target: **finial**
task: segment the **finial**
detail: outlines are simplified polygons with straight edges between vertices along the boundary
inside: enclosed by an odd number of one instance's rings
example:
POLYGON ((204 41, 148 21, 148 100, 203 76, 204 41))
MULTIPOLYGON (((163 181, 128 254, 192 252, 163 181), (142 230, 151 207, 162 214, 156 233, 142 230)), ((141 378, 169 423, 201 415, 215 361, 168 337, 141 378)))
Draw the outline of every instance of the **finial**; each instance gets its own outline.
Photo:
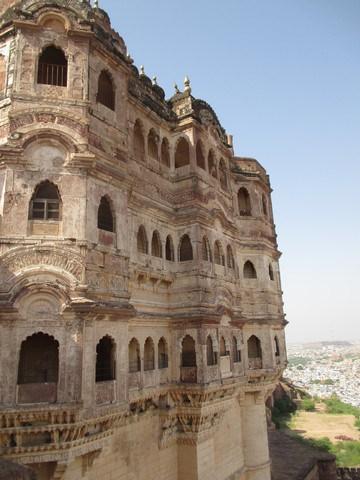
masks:
POLYGON ((190 80, 188 76, 185 76, 184 83, 184 88, 185 86, 184 91, 185 91, 190 93, 191 91, 191 85, 190 80))
POLYGON ((145 75, 145 70, 143 65, 141 65, 140 68, 140 75, 145 75))
POLYGON ((153 76, 152 81, 152 85, 158 85, 157 82, 157 77, 155 76, 153 76))
POLYGON ((99 1, 98 0, 94 0, 94 8, 98 9, 99 7, 99 1))
POLYGON ((180 92, 180 91, 177 84, 175 82, 174 84, 175 94, 181 93, 180 92))

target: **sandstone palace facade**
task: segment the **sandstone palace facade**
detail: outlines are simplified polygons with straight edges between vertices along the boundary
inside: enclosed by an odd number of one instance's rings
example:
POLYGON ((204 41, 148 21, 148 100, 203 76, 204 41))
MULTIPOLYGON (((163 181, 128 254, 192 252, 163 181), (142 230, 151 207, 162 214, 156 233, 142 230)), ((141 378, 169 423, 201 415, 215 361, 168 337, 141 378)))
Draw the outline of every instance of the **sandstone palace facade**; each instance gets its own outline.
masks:
POLYGON ((107 13, 85 0, 1 0, 0 13, 0 453, 4 458, 33 467, 39 480, 270 480, 270 471, 265 404, 285 366, 284 318, 278 263, 279 255, 272 213, 270 181, 263 167, 254 159, 234 156, 231 136, 226 134, 213 109, 204 101, 193 97, 189 80, 167 101, 161 87, 134 66, 122 38, 112 29, 107 13))

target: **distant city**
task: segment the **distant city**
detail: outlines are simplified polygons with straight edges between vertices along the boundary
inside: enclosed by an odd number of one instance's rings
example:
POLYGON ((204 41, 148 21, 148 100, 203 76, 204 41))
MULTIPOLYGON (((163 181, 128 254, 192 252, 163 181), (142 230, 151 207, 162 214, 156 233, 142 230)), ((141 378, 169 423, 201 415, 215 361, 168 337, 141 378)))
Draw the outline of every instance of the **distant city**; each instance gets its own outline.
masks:
POLYGON ((360 342, 332 341, 334 342, 320 342, 288 345, 288 366, 284 373, 284 377, 297 386, 302 388, 313 396, 325 398, 335 394, 342 400, 347 403, 360 407, 360 342))

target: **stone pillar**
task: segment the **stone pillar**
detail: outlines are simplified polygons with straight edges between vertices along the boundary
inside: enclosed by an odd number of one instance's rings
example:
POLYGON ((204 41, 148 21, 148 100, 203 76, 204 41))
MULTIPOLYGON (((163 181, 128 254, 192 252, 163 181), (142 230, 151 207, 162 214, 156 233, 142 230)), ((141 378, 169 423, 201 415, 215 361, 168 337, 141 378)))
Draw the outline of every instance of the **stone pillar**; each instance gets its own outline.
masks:
POLYGON ((202 441, 198 440, 194 440, 194 443, 186 443, 178 445, 178 480, 215 480, 215 468, 214 461, 215 455, 214 450, 213 439, 212 437, 202 441))
POLYGON ((245 393, 240 402, 241 408, 242 431, 244 442, 244 460, 247 473, 246 480, 270 480, 271 478, 266 416, 265 406, 263 394, 260 390, 259 392, 245 393))

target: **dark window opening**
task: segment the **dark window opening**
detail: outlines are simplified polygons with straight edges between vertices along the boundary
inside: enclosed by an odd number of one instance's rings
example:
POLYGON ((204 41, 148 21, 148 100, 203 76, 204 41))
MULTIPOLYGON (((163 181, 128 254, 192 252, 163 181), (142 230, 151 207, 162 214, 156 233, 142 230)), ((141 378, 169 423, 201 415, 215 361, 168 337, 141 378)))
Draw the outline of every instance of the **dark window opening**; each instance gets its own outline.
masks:
POLYGON ((235 267, 234 257, 233 254, 232 249, 230 245, 228 245, 227 248, 227 264, 228 268, 233 270, 235 267))
POLYGON ((261 343, 259 339, 259 338, 254 335, 252 335, 248 340, 248 357, 251 358, 261 358, 262 356, 261 343))
POLYGON ((56 86, 67 87, 67 77, 68 63, 64 53, 61 49, 54 46, 49 46, 42 52, 39 58, 38 69, 38 83, 56 86))
POLYGON ((239 189, 238 194, 238 201, 239 215, 242 216, 251 216, 251 205, 250 196, 247 190, 247 189, 243 188, 243 187, 239 189))
POLYGON ((183 138, 181 138, 178 143, 176 148, 175 159, 175 168, 179 168, 190 164, 190 150, 188 141, 183 138))
POLYGON ((140 349, 139 342, 134 338, 130 341, 129 346, 129 372, 132 373, 138 372, 141 370, 140 349))
POLYGON ((29 219, 38 220, 52 220, 56 221, 60 219, 60 196, 57 187, 49 181, 45 181, 40 184, 36 189, 32 198, 30 206, 29 215, 29 219))
POLYGON ((179 261, 181 262, 193 260, 193 251, 191 241, 188 235, 184 235, 181 239, 180 241, 179 256, 179 261))
POLYGON ((159 340, 158 347, 158 368, 161 369, 168 368, 168 350, 166 341, 163 337, 159 340))
POLYGON ((208 238, 205 236, 204 235, 202 242, 202 257, 203 261, 211 262, 212 260, 210 244, 208 238))
POLYGON ((169 167, 170 167, 170 154, 169 143, 167 139, 168 138, 164 138, 161 145, 161 163, 166 166, 169 167))
POLYGON ((21 346, 18 373, 18 385, 32 383, 36 384, 43 383, 58 383, 59 355, 59 343, 52 337, 43 333, 36 333, 22 342, 21 346))
POLYGON ((114 111, 115 109, 115 91, 112 79, 110 75, 107 71, 103 70, 99 77, 98 83, 97 102, 101 104, 114 111))
POLYGON ((279 341, 276 335, 274 339, 275 352, 275 356, 277 357, 281 356, 280 355, 279 341))
POLYGON ((196 367, 196 357, 195 340, 191 337, 192 336, 186 335, 182 342, 181 362, 181 366, 186 367, 196 367))
POLYGON ((274 281, 274 273, 273 268, 271 264, 269 264, 269 277, 271 281, 274 281))
POLYGON ((148 135, 148 155, 152 158, 157 161, 159 156, 158 151, 158 136, 155 131, 151 129, 148 135))
POLYGON ((205 158, 203 152, 203 148, 201 140, 200 139, 197 143, 196 148, 196 156, 197 166, 201 167, 200 168, 204 169, 206 168, 205 163, 205 158))
POLYGON ((116 376, 116 361, 115 354, 116 350, 114 341, 108 336, 106 336, 101 339, 97 345, 96 350, 96 382, 101 382, 115 380, 116 376))
POLYGON ((174 255, 174 248, 172 239, 170 235, 168 235, 166 239, 166 260, 170 261, 174 261, 175 260, 174 255))
POLYGON ((148 252, 148 242, 146 232, 144 227, 142 226, 140 226, 137 235, 137 249, 139 253, 147 254, 148 252))
POLYGON ((144 137, 142 129, 142 127, 139 121, 136 121, 134 128, 134 140, 133 138, 134 144, 134 155, 136 159, 142 162, 146 161, 145 160, 145 144, 144 137))
POLYGON ((152 238, 151 247, 151 255, 160 258, 162 258, 162 246, 159 233, 158 231, 154 231, 152 238))
POLYGON ((238 363, 241 362, 241 352, 238 346, 238 342, 236 338, 237 337, 233 337, 233 346, 232 344, 233 350, 233 361, 234 363, 238 363))
POLYGON ((225 266, 225 259, 222 247, 220 242, 218 241, 216 241, 214 247, 214 263, 218 265, 225 266))
POLYGON ((101 198, 100 204, 98 210, 98 228, 105 231, 114 232, 114 221, 110 203, 108 199, 105 196, 101 198))
POLYGON ((206 346, 207 358, 207 364, 208 366, 212 366, 217 364, 217 357, 216 353, 213 348, 213 342, 211 337, 210 334, 207 338, 206 346))
POLYGON ((155 368, 155 353, 153 340, 149 337, 148 337, 145 342, 144 349, 144 371, 148 371, 156 369, 155 368))
POLYGON ((244 278, 249 279, 256 279, 257 277, 256 269, 251 261, 248 261, 244 263, 243 274, 244 278))

